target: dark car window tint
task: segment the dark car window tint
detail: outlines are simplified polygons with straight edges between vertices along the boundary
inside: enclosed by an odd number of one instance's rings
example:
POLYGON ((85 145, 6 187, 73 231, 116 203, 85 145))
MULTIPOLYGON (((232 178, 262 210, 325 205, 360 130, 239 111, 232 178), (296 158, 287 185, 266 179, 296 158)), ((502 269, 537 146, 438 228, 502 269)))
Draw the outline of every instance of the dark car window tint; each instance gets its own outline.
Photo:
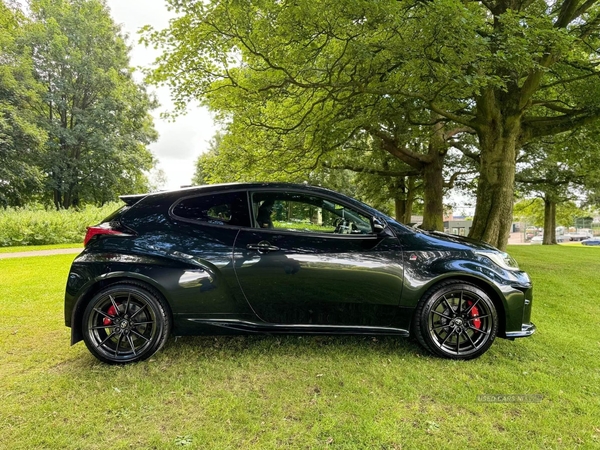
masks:
POLYGON ((334 234, 370 234, 372 230, 369 218, 353 209, 320 197, 293 193, 258 193, 253 196, 253 204, 257 227, 297 232, 329 233, 334 234))
POLYGON ((184 199, 176 204, 172 212, 174 216, 185 219, 217 225, 250 226, 250 222, 245 192, 236 192, 232 193, 228 193, 207 195, 184 199))

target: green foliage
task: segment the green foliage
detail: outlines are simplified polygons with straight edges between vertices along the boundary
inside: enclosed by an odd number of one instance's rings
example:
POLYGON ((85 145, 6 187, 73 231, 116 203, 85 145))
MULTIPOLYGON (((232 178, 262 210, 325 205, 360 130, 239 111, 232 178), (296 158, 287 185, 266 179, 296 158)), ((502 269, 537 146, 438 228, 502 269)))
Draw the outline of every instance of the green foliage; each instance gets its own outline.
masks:
MULTIPOLYGON (((480 165, 478 204, 472 230, 473 236, 499 246, 506 245, 512 211, 516 153, 527 141, 581 127, 600 118, 600 86, 597 68, 599 41, 598 1, 580 3, 564 0, 551 4, 539 0, 517 4, 508 0, 492 2, 467 2, 456 0, 377 2, 323 0, 276 1, 229 0, 221 1, 169 0, 169 5, 179 14, 164 31, 146 30, 144 41, 165 50, 149 79, 171 86, 178 113, 192 100, 200 100, 215 110, 241 148, 258 147, 278 156, 270 160, 255 153, 245 163, 281 173, 311 161, 313 165, 332 149, 339 149, 365 131, 381 142, 383 149, 417 170, 439 165, 448 146, 462 133, 472 133, 478 136, 479 151, 472 152, 480 165)), ((431 192, 441 198, 441 189, 425 187, 426 199, 431 192)))
POLYGON ((292 153, 285 155, 272 148, 244 138, 241 132, 227 127, 226 132, 219 132, 213 138, 208 152, 201 154, 196 162, 196 170, 193 180, 195 184, 204 184, 251 181, 277 181, 301 183, 306 182, 336 190, 360 199, 391 215, 395 215, 395 201, 405 201, 408 196, 415 195, 423 185, 418 182, 414 193, 409 193, 405 179, 407 174, 418 174, 414 170, 377 146, 376 142, 367 135, 363 134, 346 143, 343 147, 333 150, 317 160, 296 156, 292 153))
POLYGON ((100 0, 29 0, 27 18, 1 5, 0 20, 9 27, 0 27, 0 43, 2 47, 2 58, 11 63, 0 68, 0 205, 21 205, 35 196, 62 209, 89 203, 103 204, 115 200, 120 193, 136 193, 149 190, 146 173, 154 166, 154 159, 147 147, 157 137, 149 111, 156 106, 156 101, 147 94, 144 85, 134 82, 132 69, 129 64, 128 48, 104 1, 100 0))
MULTIPOLYGON (((515 205, 514 210, 514 216, 515 220, 525 221, 528 223, 538 227, 544 227, 544 201, 539 198, 526 199, 518 201, 515 205)), ((579 217, 585 217, 590 215, 590 212, 580 208, 572 201, 565 201, 558 204, 556 210, 556 225, 561 226, 570 227, 575 225, 575 219, 579 217)))
POLYGON ((58 211, 34 205, 20 208, 14 208, 0 209, 0 247, 69 243, 82 243, 86 232, 86 227, 97 224, 104 218, 121 206, 121 203, 109 203, 101 207, 87 206, 80 210, 71 209, 58 211))
POLYGON ((536 202, 524 201, 516 205, 514 214, 528 217, 529 221, 539 226, 541 218, 544 226, 544 238, 546 243, 554 242, 554 232, 556 225, 573 226, 576 218, 586 214, 572 202, 586 196, 589 200, 600 185, 598 181, 600 162, 600 145, 597 138, 599 129, 596 125, 581 128, 573 131, 539 139, 527 145, 524 160, 517 164, 518 172, 515 177, 521 194, 529 198, 534 197, 545 200, 536 202))
POLYGON ((0 207, 11 205, 23 205, 41 190, 43 174, 39 166, 43 145, 46 139, 46 133, 37 124, 35 109, 41 107, 41 97, 42 87, 34 79, 32 73, 32 57, 18 44, 23 38, 23 28, 27 20, 20 10, 9 8, 3 1, 0 5, 0 178, 0 207))

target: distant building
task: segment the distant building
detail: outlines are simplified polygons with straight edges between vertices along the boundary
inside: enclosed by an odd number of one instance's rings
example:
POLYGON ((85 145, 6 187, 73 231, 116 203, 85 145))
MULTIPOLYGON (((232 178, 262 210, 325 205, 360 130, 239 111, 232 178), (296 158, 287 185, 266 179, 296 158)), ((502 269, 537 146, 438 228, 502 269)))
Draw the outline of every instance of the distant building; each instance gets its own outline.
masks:
POLYGON ((453 220, 448 220, 444 221, 444 231, 449 234, 452 234, 462 236, 468 236, 469 232, 472 225, 472 220, 464 220, 465 217, 454 216, 453 220), (460 219, 464 219, 462 220, 456 220, 460 218, 460 219))
POLYGON ((410 223, 407 225, 412 226, 416 226, 416 227, 420 226, 423 222, 423 216, 421 215, 413 215, 412 214, 410 223))

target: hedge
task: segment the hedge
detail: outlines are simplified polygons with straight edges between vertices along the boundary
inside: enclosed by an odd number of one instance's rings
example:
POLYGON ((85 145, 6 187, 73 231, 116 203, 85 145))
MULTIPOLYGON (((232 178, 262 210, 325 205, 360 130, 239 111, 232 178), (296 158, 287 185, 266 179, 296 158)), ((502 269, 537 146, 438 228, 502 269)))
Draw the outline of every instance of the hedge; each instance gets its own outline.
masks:
POLYGON ((86 232, 86 227, 98 223, 123 204, 114 201, 101 207, 89 206, 77 210, 73 209, 63 210, 46 209, 38 205, 27 206, 29 207, 0 209, 0 247, 31 245, 37 245, 71 243, 82 243, 86 232))

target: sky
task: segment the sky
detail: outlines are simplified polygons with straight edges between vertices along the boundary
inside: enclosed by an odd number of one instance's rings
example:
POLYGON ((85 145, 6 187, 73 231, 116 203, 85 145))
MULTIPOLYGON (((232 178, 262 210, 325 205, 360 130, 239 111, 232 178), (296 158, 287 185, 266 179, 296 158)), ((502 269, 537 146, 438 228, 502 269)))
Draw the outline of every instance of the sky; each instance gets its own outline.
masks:
MULTIPOLYGON (((159 139, 149 147, 158 161, 157 167, 163 170, 168 178, 164 189, 174 189, 190 184, 195 168, 195 162, 199 155, 208 149, 209 142, 216 130, 210 114, 205 108, 195 105, 189 105, 187 115, 178 118, 173 122, 160 118, 160 112, 173 110, 169 89, 149 86, 148 91, 155 94, 162 106, 153 112, 155 127, 159 134, 159 139)), ((122 31, 129 35, 128 43, 132 48, 130 53, 131 65, 135 67, 149 67, 161 52, 144 46, 138 43, 139 38, 138 31, 143 25, 150 25, 156 29, 167 28, 169 19, 174 16, 167 10, 164 0, 107 0, 114 21, 122 27, 122 31)), ((144 78, 138 70, 136 78, 139 82, 144 78)))

